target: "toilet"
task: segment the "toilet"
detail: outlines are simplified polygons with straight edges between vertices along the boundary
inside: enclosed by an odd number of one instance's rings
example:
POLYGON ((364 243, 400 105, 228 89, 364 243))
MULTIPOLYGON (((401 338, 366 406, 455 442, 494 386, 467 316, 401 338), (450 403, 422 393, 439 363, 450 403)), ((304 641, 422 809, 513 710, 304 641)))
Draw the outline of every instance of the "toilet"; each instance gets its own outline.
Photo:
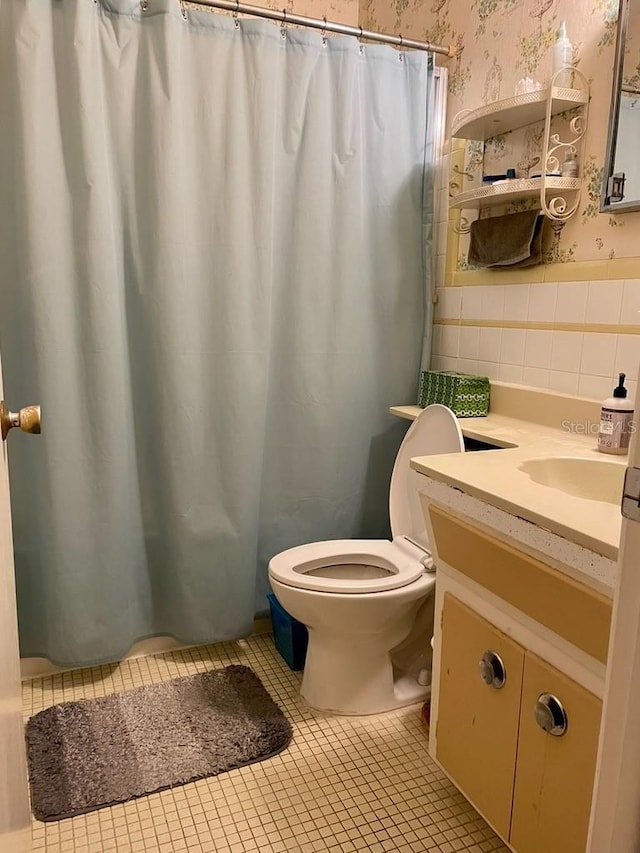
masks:
POLYGON ((418 475, 409 465, 412 457, 465 451, 459 423, 449 408, 433 404, 422 411, 409 428, 397 454, 391 479, 389 503, 392 540, 332 540, 301 545, 276 554, 269 563, 269 577, 273 592, 282 606, 309 629, 309 640, 301 693, 311 707, 332 713, 360 715, 382 713, 425 698, 430 691, 423 673, 398 667, 410 647, 427 650, 432 630, 432 598, 435 582, 434 568, 418 491, 418 475))

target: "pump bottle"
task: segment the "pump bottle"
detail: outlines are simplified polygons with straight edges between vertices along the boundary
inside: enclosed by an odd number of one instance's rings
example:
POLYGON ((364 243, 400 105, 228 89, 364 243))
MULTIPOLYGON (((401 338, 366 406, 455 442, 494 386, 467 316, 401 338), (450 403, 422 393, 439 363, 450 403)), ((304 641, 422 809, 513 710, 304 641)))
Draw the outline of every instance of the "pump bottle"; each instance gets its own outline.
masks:
POLYGON ((630 438, 633 431, 633 402, 627 398, 627 390, 624 386, 625 374, 620 372, 617 386, 613 391, 613 396, 605 400, 602 405, 597 447, 600 452, 622 455, 628 452, 630 438))
POLYGON ((569 69, 563 71, 555 78, 555 87, 571 87, 573 75, 570 66, 572 65, 573 51, 573 47, 567 36, 566 22, 563 21, 558 32, 558 37, 553 47, 552 71, 554 75, 562 69, 569 69))

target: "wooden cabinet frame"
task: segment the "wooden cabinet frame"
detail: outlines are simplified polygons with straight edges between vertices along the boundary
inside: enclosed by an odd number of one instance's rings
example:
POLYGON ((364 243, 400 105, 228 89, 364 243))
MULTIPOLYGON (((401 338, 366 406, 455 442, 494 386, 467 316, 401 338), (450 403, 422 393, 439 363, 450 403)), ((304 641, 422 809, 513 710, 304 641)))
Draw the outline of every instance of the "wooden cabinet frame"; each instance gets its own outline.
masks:
POLYGON ((434 724, 437 731, 435 759, 496 832, 518 853, 585 853, 602 707, 601 700, 521 646, 448 592, 444 595, 441 628, 441 650, 438 682, 439 712, 434 724), (566 729, 557 736, 542 730, 535 713, 537 703, 547 693, 558 699, 566 715, 566 729), (504 678, 488 685, 481 676, 478 662, 489 649, 498 658, 504 678))
MULTIPOLYGON (((434 662, 429 751, 498 834, 518 853, 546 850, 545 846, 529 847, 524 845, 522 834, 532 835, 531 827, 521 830, 532 816, 520 807, 529 797, 522 800, 522 786, 528 781, 542 790, 545 786, 551 800, 540 802, 551 827, 558 818, 554 810, 554 784, 566 787, 562 774, 562 762, 554 766, 553 749, 560 758, 577 739, 568 737, 560 746, 560 740, 541 732, 545 750, 552 749, 550 765, 538 765, 526 756, 527 736, 538 736, 529 694, 525 687, 527 667, 536 672, 536 666, 542 666, 551 690, 556 689, 566 695, 571 694, 571 717, 575 718, 575 694, 580 707, 579 717, 585 719, 589 736, 580 736, 576 756, 570 759, 579 769, 580 784, 575 784, 576 802, 567 806, 568 812, 579 816, 571 819, 580 825, 580 829, 562 840, 563 853, 584 850, 585 823, 590 809, 591 781, 593 777, 598 724, 604 687, 605 667, 603 662, 537 620, 514 604, 499 597, 497 587, 492 592, 490 579, 473 574, 466 563, 462 571, 450 564, 438 547, 437 533, 427 512, 428 525, 438 568, 436 591, 436 621, 434 635, 434 662), (524 657, 522 704, 519 708, 518 728, 525 732, 525 738, 521 759, 524 763, 519 787, 515 784, 517 760, 512 778, 521 803, 515 811, 514 843, 509 841, 511 824, 505 832, 504 809, 493 810, 486 803, 487 797, 471 790, 467 780, 460 782, 446 765, 451 763, 445 752, 439 756, 439 735, 445 732, 440 714, 440 682, 444 676, 442 654, 442 619, 446 596, 456 598, 461 604, 489 622, 493 629, 507 641, 521 646, 524 657), (539 778, 541 767, 553 768, 559 783, 539 778), (572 848, 569 841, 575 836, 579 847, 572 848), (529 762, 528 776, 524 770, 529 762)), ((604 597, 587 588, 588 598, 606 626, 610 617, 611 603, 604 597)), ((496 539, 498 549, 514 558, 524 558, 525 564, 532 571, 543 564, 506 543, 496 539)), ((476 543, 469 556, 478 555, 478 540, 485 545, 493 539, 486 530, 481 530, 445 510, 446 514, 467 525, 476 543), (481 534, 480 540, 475 539, 475 533, 481 534)), ((579 602, 584 588, 547 565, 543 572, 552 571, 552 580, 569 581, 569 593, 577 587, 579 602)), ((453 538, 456 550, 460 548, 460 527, 453 538)), ((452 551, 445 545, 445 549, 450 559, 452 551)), ((445 696, 443 710, 447 712, 445 696)), ((435 512, 443 512, 438 506, 435 512)), ((586 646, 592 650, 598 646, 586 646)), ((558 837, 563 826, 561 821, 558 837)))

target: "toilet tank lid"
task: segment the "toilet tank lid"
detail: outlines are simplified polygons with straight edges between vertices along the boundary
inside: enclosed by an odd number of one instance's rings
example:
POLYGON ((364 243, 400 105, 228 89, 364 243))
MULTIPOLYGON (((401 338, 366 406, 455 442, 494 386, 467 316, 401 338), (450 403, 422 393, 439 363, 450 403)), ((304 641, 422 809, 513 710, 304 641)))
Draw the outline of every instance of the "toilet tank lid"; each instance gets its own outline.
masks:
POLYGON ((405 535, 428 550, 429 542, 419 497, 418 488, 420 474, 410 468, 410 460, 415 457, 460 452, 464 452, 464 441, 458 420, 452 411, 444 405, 434 404, 425 408, 414 421, 407 432, 397 454, 391 478, 389 503, 390 521, 393 538, 405 535))

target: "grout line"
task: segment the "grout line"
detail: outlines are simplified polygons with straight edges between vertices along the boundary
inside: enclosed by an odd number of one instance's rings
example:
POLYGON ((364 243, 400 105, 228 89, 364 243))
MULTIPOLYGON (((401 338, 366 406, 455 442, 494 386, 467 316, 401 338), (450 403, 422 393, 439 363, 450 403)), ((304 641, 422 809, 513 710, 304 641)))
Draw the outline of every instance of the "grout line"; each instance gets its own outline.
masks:
POLYGON ((603 333, 619 335, 640 335, 640 325, 634 324, 614 324, 580 323, 545 321, 525 321, 470 319, 434 318, 434 325, 513 329, 603 333))
POLYGON ((630 280, 639 278, 640 258, 631 257, 608 260, 579 261, 568 263, 542 264, 524 269, 487 269, 462 270, 452 268, 450 259, 445 271, 446 286, 474 286, 522 283, 538 284, 549 283, 570 283, 594 281, 605 282, 609 280, 630 280))

